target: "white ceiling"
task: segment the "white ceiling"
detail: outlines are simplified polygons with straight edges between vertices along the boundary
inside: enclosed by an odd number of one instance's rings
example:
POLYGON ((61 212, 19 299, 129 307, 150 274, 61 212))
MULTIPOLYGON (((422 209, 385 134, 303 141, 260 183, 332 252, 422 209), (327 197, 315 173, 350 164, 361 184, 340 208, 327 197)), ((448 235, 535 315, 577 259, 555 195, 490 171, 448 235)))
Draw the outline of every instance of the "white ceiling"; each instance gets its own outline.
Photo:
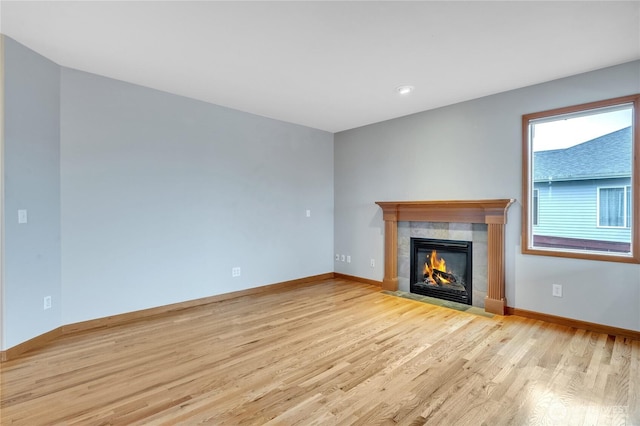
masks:
POLYGON ((640 1, 532 2, 511 1, 341 2, 271 2, 165 1, 115 2, 1 1, 0 31, 61 65, 285 121, 334 132, 633 60, 640 59, 640 1), (396 94, 395 87, 405 84, 414 85, 416 91, 406 98, 396 94))

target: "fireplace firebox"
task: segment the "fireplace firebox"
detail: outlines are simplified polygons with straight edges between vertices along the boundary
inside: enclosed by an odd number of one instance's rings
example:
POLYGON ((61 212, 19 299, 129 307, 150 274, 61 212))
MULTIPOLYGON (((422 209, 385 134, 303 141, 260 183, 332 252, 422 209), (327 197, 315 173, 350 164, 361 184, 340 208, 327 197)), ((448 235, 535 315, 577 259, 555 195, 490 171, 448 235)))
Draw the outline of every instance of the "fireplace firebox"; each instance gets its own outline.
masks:
POLYGON ((410 279, 410 292, 423 295, 470 305, 472 304, 472 242, 468 241, 444 240, 420 238, 410 238, 410 266, 411 270, 410 279))

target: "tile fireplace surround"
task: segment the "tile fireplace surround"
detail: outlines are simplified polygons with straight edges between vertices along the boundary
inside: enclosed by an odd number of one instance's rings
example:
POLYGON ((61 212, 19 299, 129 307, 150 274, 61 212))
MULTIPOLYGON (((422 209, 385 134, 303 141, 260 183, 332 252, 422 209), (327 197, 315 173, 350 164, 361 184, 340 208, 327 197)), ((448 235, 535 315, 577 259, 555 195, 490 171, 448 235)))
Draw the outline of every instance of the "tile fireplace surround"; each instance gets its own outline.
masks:
POLYGON ((495 199, 487 200, 417 201, 383 201, 375 202, 383 209, 383 217, 385 224, 385 266, 383 284, 383 289, 394 291, 398 290, 398 263, 397 259, 398 241, 398 221, 421 222, 446 222, 469 223, 483 223, 488 225, 487 276, 487 295, 485 299, 485 311, 495 314, 504 315, 506 307, 505 291, 504 250, 504 226, 506 222, 506 214, 508 207, 515 201, 512 199, 495 199))

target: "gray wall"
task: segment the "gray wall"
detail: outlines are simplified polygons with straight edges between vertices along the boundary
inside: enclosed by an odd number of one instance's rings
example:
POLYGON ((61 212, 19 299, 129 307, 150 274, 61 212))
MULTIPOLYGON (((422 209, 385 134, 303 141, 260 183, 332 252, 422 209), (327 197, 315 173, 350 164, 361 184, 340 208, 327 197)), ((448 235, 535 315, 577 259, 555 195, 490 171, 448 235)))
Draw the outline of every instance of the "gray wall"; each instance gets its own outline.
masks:
POLYGON ((73 70, 62 68, 6 37, 5 79, 5 260, 2 306, 2 349, 6 349, 65 324, 321 274, 333 271, 333 134, 273 120, 73 70), (28 209, 29 224, 17 224, 17 209, 28 209), (43 296, 52 295, 54 309, 43 311, 43 296), (242 267, 241 277, 231 278, 231 268, 242 267))
POLYGON ((59 134, 60 70, 57 65, 5 37, 4 42, 5 85, 4 90, 5 125, 4 168, 4 276, 2 348, 7 348, 60 326, 61 303, 60 266, 61 262, 60 241, 60 172, 59 165, 60 143, 59 134), (18 224, 18 209, 27 209, 28 219, 27 224, 18 224), (43 310, 43 300, 45 296, 52 296, 52 309, 43 310))
POLYGON ((640 265, 613 263, 524 255, 520 253, 521 207, 521 118, 523 114, 640 92, 640 60, 618 66, 495 95, 335 134, 335 218, 335 252, 352 255, 352 263, 335 262, 335 271, 376 280, 383 279, 383 244, 384 238, 382 213, 374 201, 515 198, 518 203, 510 208, 506 230, 506 293, 508 306, 640 331, 640 265), (552 283, 563 284, 564 298, 551 297, 552 283), (369 258, 376 259, 376 268, 370 268, 369 258), (602 274, 603 269, 611 272, 605 279, 602 274))
POLYGON ((62 285, 64 300, 62 320, 65 324, 325 273, 333 271, 333 134, 285 123, 69 69, 62 68, 61 121, 62 285), (240 266, 242 275, 232 279, 231 269, 240 266))

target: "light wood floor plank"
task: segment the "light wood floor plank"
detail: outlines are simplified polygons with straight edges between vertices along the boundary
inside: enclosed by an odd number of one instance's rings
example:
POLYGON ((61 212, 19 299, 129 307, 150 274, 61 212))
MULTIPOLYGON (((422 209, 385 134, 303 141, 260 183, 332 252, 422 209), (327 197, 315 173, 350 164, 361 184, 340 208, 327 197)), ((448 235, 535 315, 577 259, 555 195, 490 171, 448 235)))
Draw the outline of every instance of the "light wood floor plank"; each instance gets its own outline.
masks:
POLYGON ((640 342, 517 317, 487 318, 386 295, 376 287, 335 278, 310 285, 244 296, 121 325, 63 337, 48 346, 1 365, 0 424, 31 425, 187 425, 204 424, 227 425, 369 425, 373 424, 418 425, 531 425, 540 424, 581 425, 640 424, 640 342))

